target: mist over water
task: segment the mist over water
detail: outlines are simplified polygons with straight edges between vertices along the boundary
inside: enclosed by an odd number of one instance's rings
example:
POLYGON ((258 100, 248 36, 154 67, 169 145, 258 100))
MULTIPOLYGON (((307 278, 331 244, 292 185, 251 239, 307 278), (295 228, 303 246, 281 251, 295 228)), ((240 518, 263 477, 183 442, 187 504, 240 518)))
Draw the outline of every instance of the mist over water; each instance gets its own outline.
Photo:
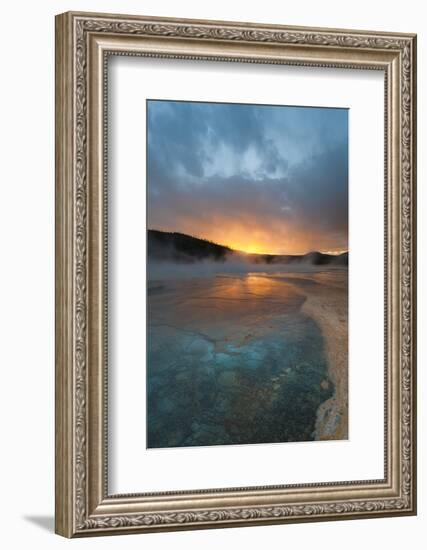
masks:
MULTIPOLYGON (((149 284, 150 281, 182 279, 189 279, 201 277, 209 277, 219 275, 233 274, 264 273, 268 274, 287 273, 317 273, 320 269, 309 261, 291 265, 281 264, 255 263, 235 258, 223 262, 208 260, 203 260, 193 263, 180 263, 165 261, 149 261, 147 270, 149 284)), ((342 266, 337 266, 331 265, 327 267, 327 271, 342 270, 342 266)))

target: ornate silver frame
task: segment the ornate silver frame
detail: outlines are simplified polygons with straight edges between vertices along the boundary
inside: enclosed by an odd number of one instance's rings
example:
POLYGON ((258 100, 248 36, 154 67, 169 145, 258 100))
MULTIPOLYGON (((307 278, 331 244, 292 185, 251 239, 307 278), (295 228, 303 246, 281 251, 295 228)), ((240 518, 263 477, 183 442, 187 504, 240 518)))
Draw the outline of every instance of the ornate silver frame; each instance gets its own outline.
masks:
POLYGON ((156 531, 416 514, 416 450, 415 321, 416 263, 415 202, 416 36, 410 34, 303 28, 224 22, 185 20, 69 12, 56 17, 56 512, 56 532, 66 537, 156 531), (105 233, 106 175, 105 171, 106 61, 107 55, 131 55, 329 67, 364 68, 385 71, 386 255, 386 351, 385 380, 386 384, 385 479, 338 483, 124 495, 108 495, 106 472, 106 342, 105 233))

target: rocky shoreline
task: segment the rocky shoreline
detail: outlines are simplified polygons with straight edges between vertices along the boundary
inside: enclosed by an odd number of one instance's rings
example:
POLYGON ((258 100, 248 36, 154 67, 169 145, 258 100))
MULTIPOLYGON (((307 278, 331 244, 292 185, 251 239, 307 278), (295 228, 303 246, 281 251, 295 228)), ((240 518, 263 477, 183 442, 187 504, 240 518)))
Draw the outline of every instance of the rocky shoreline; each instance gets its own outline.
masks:
POLYGON ((348 439, 348 292, 347 273, 345 270, 337 284, 336 273, 332 284, 328 284, 327 273, 312 274, 309 278, 313 280, 321 279, 322 285, 307 285, 304 289, 306 300, 301 309, 317 323, 323 335, 325 343, 325 350, 328 361, 328 374, 334 386, 334 395, 322 404, 318 408, 314 436, 315 440, 339 440, 348 439))

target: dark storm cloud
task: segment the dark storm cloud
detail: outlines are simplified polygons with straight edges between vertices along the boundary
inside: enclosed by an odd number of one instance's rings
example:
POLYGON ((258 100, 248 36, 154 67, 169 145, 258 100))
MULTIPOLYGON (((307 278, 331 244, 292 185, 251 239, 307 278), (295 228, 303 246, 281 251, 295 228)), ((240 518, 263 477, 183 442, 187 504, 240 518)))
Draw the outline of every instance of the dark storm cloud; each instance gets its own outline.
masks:
POLYGON ((253 232, 254 238, 266 249, 279 252, 295 252, 314 249, 342 249, 347 247, 348 199, 347 110, 198 103, 149 101, 148 106, 148 195, 149 227, 186 232, 215 240, 227 238, 227 234, 234 234, 234 241, 239 240, 238 233, 253 232))

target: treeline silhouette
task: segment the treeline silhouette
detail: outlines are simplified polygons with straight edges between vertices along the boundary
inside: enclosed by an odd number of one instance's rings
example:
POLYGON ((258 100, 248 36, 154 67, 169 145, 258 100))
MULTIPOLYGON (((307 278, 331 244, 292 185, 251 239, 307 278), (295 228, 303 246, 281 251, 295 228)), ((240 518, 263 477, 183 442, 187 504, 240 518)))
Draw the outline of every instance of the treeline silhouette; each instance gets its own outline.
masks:
POLYGON ((211 241, 175 232, 165 232, 148 229, 148 256, 160 260, 170 260, 180 262, 190 262, 204 260, 225 261, 228 254, 232 252, 231 248, 217 244, 211 241))
POLYGON ((348 252, 338 255, 325 254, 320 252, 311 252, 304 255, 246 254, 208 240, 176 232, 165 232, 157 230, 149 229, 147 235, 148 257, 159 261, 170 261, 180 263, 191 263, 204 260, 219 262, 224 262, 230 259, 247 261, 257 264, 292 264, 331 265, 348 266, 348 252))

